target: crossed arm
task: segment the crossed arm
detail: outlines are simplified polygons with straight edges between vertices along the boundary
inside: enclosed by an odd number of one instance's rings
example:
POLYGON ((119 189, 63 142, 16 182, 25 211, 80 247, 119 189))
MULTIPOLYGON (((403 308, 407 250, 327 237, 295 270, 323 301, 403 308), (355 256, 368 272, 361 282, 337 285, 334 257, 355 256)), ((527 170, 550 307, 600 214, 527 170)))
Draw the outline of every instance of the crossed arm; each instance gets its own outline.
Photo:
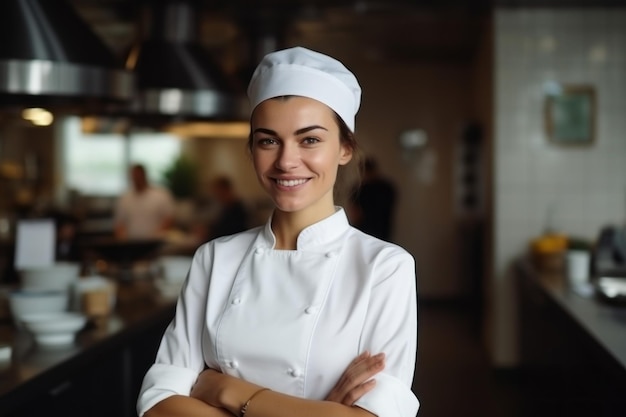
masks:
MULTIPOLYGON (((373 417, 371 413, 352 404, 375 387, 374 376, 384 369, 384 354, 372 355, 365 351, 351 362, 325 400, 308 400, 268 390, 258 394, 250 404, 246 417, 291 417, 295 415, 302 417, 373 417)), ((238 378, 226 375, 211 369, 207 369, 201 373, 189 397, 177 395, 169 397, 157 404, 145 413, 145 417, 226 417, 239 416, 241 407, 251 396, 263 387, 248 382, 238 378)))

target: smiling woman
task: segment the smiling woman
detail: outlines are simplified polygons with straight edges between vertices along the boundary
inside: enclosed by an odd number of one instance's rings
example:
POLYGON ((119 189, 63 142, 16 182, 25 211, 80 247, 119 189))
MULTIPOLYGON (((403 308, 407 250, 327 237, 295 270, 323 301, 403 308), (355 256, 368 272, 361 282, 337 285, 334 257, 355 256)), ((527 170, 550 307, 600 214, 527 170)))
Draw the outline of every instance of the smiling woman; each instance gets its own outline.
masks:
POLYGON ((274 210, 264 226, 211 240, 197 250, 179 299, 176 315, 164 336, 154 364, 147 372, 138 401, 139 416, 216 416, 285 417, 312 415, 331 417, 414 417, 420 404, 411 389, 417 349, 417 301, 414 258, 403 248, 363 233, 351 226, 342 207, 335 205, 334 194, 339 167, 349 165, 357 149, 354 120, 360 104, 361 89, 354 75, 339 61, 314 51, 297 47, 268 54, 254 72, 248 90, 252 111, 249 147, 258 181, 274 203, 274 210))

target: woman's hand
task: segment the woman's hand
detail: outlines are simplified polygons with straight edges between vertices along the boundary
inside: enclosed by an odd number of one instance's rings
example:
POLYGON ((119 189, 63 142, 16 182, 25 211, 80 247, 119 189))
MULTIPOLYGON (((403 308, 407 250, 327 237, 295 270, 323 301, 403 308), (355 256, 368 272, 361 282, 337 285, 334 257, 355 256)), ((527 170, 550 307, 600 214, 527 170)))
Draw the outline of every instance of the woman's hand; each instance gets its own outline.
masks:
POLYGON ((228 375, 212 369, 205 369, 198 377, 190 393, 190 397, 200 400, 209 405, 218 408, 226 410, 238 410, 251 395, 262 387, 248 382, 242 379, 228 375))
MULTIPOLYGON (((372 377, 383 370, 385 365, 385 356, 383 352, 373 356, 366 351, 354 359, 348 366, 336 384, 324 400, 351 406, 365 394, 373 389, 375 385, 375 381, 372 377)), ((190 394, 192 398, 198 399, 214 407, 226 409, 231 409, 241 405, 248 398, 260 387, 240 379, 226 375, 212 369, 206 369, 199 376, 190 394)))
POLYGON ((365 394, 374 388, 375 380, 371 378, 384 369, 385 363, 384 361, 385 357, 383 352, 373 356, 369 352, 365 351, 353 360, 348 366, 336 384, 326 398, 326 400, 335 402, 350 406, 365 394))
POLYGON ((221 398, 226 388, 228 376, 217 371, 209 368, 200 373, 191 391, 190 396, 197 399, 201 400, 206 403, 215 407, 221 407, 221 398))

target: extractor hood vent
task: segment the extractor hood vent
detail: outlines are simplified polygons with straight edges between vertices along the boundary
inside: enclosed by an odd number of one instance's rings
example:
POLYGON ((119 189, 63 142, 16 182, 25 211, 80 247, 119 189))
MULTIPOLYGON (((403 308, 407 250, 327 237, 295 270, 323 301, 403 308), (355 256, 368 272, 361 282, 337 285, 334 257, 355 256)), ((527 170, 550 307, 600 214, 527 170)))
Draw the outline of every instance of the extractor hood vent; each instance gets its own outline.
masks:
POLYGON ((61 0, 1 0, 0 5, 0 104, 7 106, 47 106, 57 104, 81 104, 106 101, 121 102, 128 100, 132 96, 134 85, 133 73, 125 70, 103 43, 70 5, 61 0))
MULTIPOLYGON (((132 113, 136 116, 145 116, 149 119, 162 118, 212 120, 238 120, 248 116, 244 92, 235 79, 224 72, 218 63, 197 40, 199 12, 190 1, 168 0, 156 2, 147 2, 139 25, 143 32, 143 39, 132 48, 127 61, 127 68, 134 71, 137 81, 137 95, 132 104, 132 113)), ((141 117, 135 117, 135 121, 141 122, 141 117)))

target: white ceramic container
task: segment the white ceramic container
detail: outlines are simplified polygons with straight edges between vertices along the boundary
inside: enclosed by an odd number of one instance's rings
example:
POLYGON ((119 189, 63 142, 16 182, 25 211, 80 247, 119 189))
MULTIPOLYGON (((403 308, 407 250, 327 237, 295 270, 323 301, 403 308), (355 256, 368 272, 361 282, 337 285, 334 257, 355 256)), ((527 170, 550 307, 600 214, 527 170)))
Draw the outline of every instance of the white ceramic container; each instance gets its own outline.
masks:
POLYGON ((66 311, 69 306, 69 293, 66 291, 32 291, 15 290, 8 294, 10 311, 15 323, 19 327, 21 327, 21 318, 26 315, 33 314, 43 314, 58 313, 66 311))
POLYGON ((69 291, 73 283, 79 278, 80 270, 80 264, 68 262, 59 262, 48 266, 25 268, 19 271, 21 288, 26 291, 35 290, 65 290, 69 291))
POLYGON ((566 253, 566 271, 568 280, 570 286, 576 288, 589 284, 590 278, 590 267, 591 255, 589 251, 581 250, 568 250, 566 253))
POLYGON ((160 258, 160 263, 162 271, 162 277, 165 282, 170 283, 182 283, 186 278, 192 262, 192 257, 184 256, 164 256, 160 258))
POLYGON ((37 344, 43 347, 52 347, 65 346, 73 344, 77 332, 84 328, 87 321, 87 317, 79 313, 65 312, 60 313, 48 314, 39 313, 37 314, 29 314, 22 317, 21 320, 28 331, 32 333, 37 344))

